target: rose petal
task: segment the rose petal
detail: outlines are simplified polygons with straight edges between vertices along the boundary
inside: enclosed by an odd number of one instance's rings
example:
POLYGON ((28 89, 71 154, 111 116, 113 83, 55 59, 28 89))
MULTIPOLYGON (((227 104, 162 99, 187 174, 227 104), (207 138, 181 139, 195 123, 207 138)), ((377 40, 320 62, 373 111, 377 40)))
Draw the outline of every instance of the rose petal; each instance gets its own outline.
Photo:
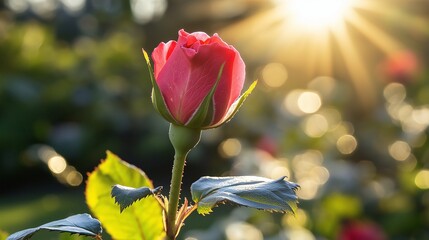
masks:
POLYGON ((154 50, 152 54, 152 58, 154 62, 154 72, 155 78, 157 78, 159 73, 164 66, 166 62, 169 58, 171 55, 177 44, 177 42, 175 41, 170 41, 166 43, 161 42, 154 50))

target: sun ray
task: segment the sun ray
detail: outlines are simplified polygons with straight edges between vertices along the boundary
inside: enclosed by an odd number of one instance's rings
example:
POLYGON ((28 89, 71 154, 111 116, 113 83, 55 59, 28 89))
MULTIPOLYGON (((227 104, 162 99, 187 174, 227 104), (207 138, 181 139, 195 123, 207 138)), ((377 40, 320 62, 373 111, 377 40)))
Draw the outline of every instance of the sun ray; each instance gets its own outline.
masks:
MULTIPOLYGON (((332 51, 329 32, 320 33, 309 41, 308 42, 306 48, 307 49, 306 53, 308 60, 308 71, 310 75, 318 75, 316 74, 330 75, 331 73, 332 51)), ((300 53, 297 53, 297 57, 301 55, 300 53)))
POLYGON ((406 48, 402 44, 397 41, 392 37, 391 37, 373 24, 366 20, 355 12, 351 12, 347 17, 348 22, 352 25, 357 28, 360 33, 361 33, 370 40, 370 42, 376 45, 379 49, 383 51, 387 54, 391 54, 401 49, 406 48))
POLYGON ((330 43, 330 37, 329 33, 325 33, 321 39, 321 45, 326 47, 321 48, 321 66, 322 74, 325 75, 331 75, 333 74, 332 55, 332 47, 330 43))
POLYGON ((245 18, 245 19, 229 25, 221 29, 220 33, 227 36, 232 40, 239 41, 247 40, 249 39, 254 40, 254 37, 259 35, 260 36, 262 32, 268 28, 272 27, 273 24, 278 21, 282 21, 278 14, 273 14, 273 10, 276 9, 272 9, 267 11, 261 11, 252 15, 252 16, 245 18))
POLYGON ((372 85, 371 79, 359 53, 354 45, 352 40, 347 32, 345 24, 341 24, 336 28, 332 31, 344 60, 345 64, 350 76, 352 83, 356 90, 357 97, 364 108, 371 108, 376 100, 376 94, 375 89, 372 85))
POLYGON ((393 7, 385 2, 379 1, 360 0, 358 5, 356 5, 356 9, 361 9, 367 12, 372 13, 382 22, 391 21, 395 22, 395 28, 400 31, 406 32, 410 32, 411 28, 414 34, 419 34, 423 37, 429 36, 428 20, 427 16, 412 15, 409 11, 407 11, 400 7, 393 7))
POLYGON ((372 13, 379 17, 380 19, 384 19, 388 16, 398 16, 398 14, 403 16, 410 17, 409 13, 408 13, 399 7, 398 6, 394 7, 393 7, 391 3, 387 1, 383 1, 363 0, 357 0, 356 3, 354 7, 355 9, 364 10, 367 12, 372 13))

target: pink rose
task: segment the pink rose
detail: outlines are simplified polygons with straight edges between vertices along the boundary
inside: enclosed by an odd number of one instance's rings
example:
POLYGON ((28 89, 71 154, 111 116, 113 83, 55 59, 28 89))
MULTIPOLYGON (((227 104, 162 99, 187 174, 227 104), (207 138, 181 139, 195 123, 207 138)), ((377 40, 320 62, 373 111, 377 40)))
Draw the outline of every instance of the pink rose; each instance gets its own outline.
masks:
POLYGON ((254 84, 240 97, 245 78, 245 65, 237 50, 223 41, 217 34, 210 36, 203 32, 188 33, 180 29, 178 41, 170 41, 166 43, 160 43, 154 50, 152 54, 154 65, 154 72, 152 82, 154 87, 152 98, 155 107, 163 117, 174 124, 191 128, 205 129, 216 127, 232 118, 244 100, 253 88, 254 84))

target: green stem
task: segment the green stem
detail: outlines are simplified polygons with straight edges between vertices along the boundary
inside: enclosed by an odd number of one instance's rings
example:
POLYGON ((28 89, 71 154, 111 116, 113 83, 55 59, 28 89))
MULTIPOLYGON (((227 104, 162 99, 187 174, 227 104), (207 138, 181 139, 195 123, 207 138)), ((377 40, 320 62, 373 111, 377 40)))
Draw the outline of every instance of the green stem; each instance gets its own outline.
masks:
POLYGON ((176 225, 175 227, 176 216, 180 195, 182 179, 184 167, 186 159, 186 155, 180 155, 176 154, 174 158, 174 163, 173 167, 171 183, 169 197, 168 209, 167 222, 168 223, 167 234, 170 238, 174 236, 175 237, 176 225))
POLYGON ((166 232, 167 236, 170 240, 175 240, 178 233, 177 231, 176 220, 181 188, 182 180, 183 173, 187 155, 194 146, 199 142, 201 134, 201 130, 187 128, 171 124, 170 126, 169 137, 172 144, 175 150, 174 162, 173 166, 169 197, 168 201, 167 220, 166 232))

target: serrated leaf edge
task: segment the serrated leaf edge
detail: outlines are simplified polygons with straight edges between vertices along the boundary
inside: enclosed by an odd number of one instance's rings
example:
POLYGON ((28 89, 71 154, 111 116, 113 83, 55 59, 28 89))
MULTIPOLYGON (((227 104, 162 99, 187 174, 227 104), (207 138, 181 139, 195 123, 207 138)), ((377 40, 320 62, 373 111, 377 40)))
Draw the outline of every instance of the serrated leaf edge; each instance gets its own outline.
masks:
POLYGON ((112 185, 111 196, 113 198, 114 198, 116 204, 120 206, 120 212, 121 212, 132 205, 134 203, 138 201, 147 197, 151 196, 151 195, 156 197, 157 195, 161 193, 163 187, 161 186, 155 187, 157 188, 152 189, 148 187, 134 188, 126 186, 120 185, 121 184, 117 184, 113 186, 112 185), (116 195, 114 195, 114 189, 118 189, 118 186, 120 186, 136 190, 144 189, 148 189, 150 191, 148 194, 140 196, 132 201, 131 203, 127 204, 121 204, 121 202, 119 202, 116 195))
MULTIPOLYGON (((212 206, 205 206, 201 208, 200 209, 199 202, 201 202, 204 197, 208 196, 219 188, 215 188, 205 194, 200 196, 199 200, 194 199, 197 212, 203 216, 211 213, 213 208, 217 207, 222 204, 226 204, 227 203, 236 206, 252 208, 269 212, 286 213, 290 213, 294 215, 295 215, 295 211, 294 208, 296 208, 298 203, 299 203, 298 198, 296 195, 292 200, 286 201, 289 206, 289 209, 282 210, 272 209, 267 209, 255 207, 246 206, 227 199, 215 202, 212 206)), ((300 187, 298 184, 284 180, 288 177, 285 176, 279 177, 281 178, 271 180, 270 182, 280 182, 285 181, 292 185, 290 187, 295 193, 300 187)), ((236 184, 231 185, 229 186, 239 185, 238 183, 236 184)))

